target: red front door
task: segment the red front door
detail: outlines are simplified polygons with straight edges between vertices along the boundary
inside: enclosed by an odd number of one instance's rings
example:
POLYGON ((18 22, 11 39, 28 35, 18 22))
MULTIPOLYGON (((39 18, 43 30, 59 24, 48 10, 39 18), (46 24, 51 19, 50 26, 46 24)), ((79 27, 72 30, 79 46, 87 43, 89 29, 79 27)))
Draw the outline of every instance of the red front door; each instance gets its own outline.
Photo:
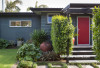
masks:
POLYGON ((89 17, 78 17, 78 44, 89 44, 89 17))

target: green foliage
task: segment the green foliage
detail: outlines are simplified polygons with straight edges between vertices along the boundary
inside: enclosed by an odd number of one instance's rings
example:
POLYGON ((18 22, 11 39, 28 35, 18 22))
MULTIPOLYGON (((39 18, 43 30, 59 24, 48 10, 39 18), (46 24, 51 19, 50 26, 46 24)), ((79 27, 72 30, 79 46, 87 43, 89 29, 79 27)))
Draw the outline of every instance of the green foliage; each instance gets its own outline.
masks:
POLYGON ((95 52, 96 56, 96 60, 97 58, 100 62, 100 8, 98 7, 99 8, 95 7, 95 9, 93 11, 93 16, 94 14, 93 18, 93 22, 92 26, 93 30, 93 48, 95 52))
POLYGON ((31 36, 33 41, 36 46, 40 46, 40 44, 48 39, 48 37, 47 33, 43 30, 35 30, 32 34, 31 36))
POLYGON ((63 63, 62 66, 62 68, 68 68, 67 64, 63 63))
POLYGON ((79 63, 77 63, 77 65, 79 68, 83 68, 81 64, 79 63))
POLYGON ((29 61, 21 60, 18 65, 17 68, 36 68, 37 66, 37 64, 35 64, 31 61, 29 61))
POLYGON ((19 12, 20 10, 20 8, 16 5, 21 4, 22 4, 22 1, 20 0, 10 1, 6 0, 6 3, 5 12, 19 12))
POLYGON ((100 68, 96 65, 98 64, 92 63, 91 66, 93 66, 95 68, 100 68))
POLYGON ((39 59, 41 55, 41 52, 39 48, 38 48, 33 44, 24 44, 23 46, 18 49, 17 54, 17 59, 20 60, 26 60, 33 61, 37 61, 37 59, 39 59))
POLYGON ((48 68, 52 68, 52 64, 50 63, 48 63, 48 68))
POLYGON ((0 40, 0 50, 1 48, 5 48, 9 47, 9 42, 7 40, 1 39, 0 40))
POLYGON ((37 64, 35 62, 33 65, 33 68, 37 68, 37 64))
POLYGON ((71 53, 73 42, 72 44, 72 40, 74 33, 74 29, 75 29, 73 25, 72 26, 72 21, 70 17, 68 20, 68 17, 61 16, 59 15, 55 15, 57 16, 53 16, 52 20, 51 33, 51 38, 54 51, 58 54, 62 54, 66 52, 66 48, 69 44, 69 49, 70 51, 69 52, 71 53))

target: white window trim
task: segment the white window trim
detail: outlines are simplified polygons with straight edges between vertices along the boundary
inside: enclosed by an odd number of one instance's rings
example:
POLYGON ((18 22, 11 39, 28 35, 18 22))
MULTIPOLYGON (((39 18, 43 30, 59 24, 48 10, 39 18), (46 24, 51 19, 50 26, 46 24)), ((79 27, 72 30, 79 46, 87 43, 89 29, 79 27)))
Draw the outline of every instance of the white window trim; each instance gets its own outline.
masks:
POLYGON ((52 22, 49 22, 48 17, 50 15, 60 15, 60 13, 48 13, 47 16, 47 24, 52 24, 52 22))
POLYGON ((32 20, 10 20, 9 23, 9 27, 32 27, 32 20), (20 25, 21 25, 21 21, 30 21, 31 22, 31 26, 11 26, 11 22, 13 21, 20 21, 20 25))

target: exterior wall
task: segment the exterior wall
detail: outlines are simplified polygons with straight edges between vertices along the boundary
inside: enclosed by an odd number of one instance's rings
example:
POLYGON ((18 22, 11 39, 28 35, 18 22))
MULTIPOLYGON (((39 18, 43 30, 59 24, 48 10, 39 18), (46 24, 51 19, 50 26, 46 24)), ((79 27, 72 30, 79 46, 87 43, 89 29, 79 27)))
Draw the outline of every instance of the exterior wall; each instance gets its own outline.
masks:
MULTIPOLYGON (((77 33, 77 17, 80 16, 89 16, 90 18, 90 26, 88 27, 91 27, 92 21, 92 15, 90 14, 71 14, 72 20, 72 22, 75 27, 75 33, 77 33)), ((92 45, 92 31, 90 29, 90 45, 92 45)), ((75 38, 75 45, 77 45, 77 35, 75 38)))
POLYGON ((23 17, 25 16, 22 17, 22 16, 18 17, 0 17, 0 38, 7 40, 15 40, 16 42, 17 38, 23 37, 25 41, 30 39, 30 34, 34 31, 32 30, 39 29, 40 31, 41 27, 41 25, 40 21, 41 23, 40 18, 39 16, 23 17), (31 20, 32 22, 32 27, 9 27, 9 21, 11 20, 31 20))
POLYGON ((50 35, 51 28, 51 24, 48 24, 47 21, 47 13, 42 13, 41 18, 41 29, 44 30, 46 31, 44 32, 46 32, 50 35))
POLYGON ((46 33, 47 32, 49 36, 50 34, 51 28, 51 24, 48 24, 47 17, 48 14, 60 14, 60 12, 55 12, 57 13, 54 12, 50 12, 52 13, 42 13, 41 18, 41 28, 43 31, 44 29, 46 33))

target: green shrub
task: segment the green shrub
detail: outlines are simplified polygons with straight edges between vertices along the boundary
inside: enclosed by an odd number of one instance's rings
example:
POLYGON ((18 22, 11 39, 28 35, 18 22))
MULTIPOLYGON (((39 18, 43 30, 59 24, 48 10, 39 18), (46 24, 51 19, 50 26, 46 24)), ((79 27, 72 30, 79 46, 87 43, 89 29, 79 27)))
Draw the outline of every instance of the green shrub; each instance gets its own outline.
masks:
POLYGON ((9 47, 9 42, 7 40, 1 39, 0 40, 0 48, 5 48, 9 47))
POLYGON ((91 66, 93 66, 95 68, 100 68, 96 65, 98 64, 92 63, 91 66))
POLYGON ((37 64, 35 62, 33 65, 33 68, 37 68, 37 64))
POLYGON ((69 49, 70 51, 69 52, 71 53, 73 42, 72 44, 72 40, 74 33, 74 29, 75 29, 73 25, 72 26, 72 21, 70 17, 68 20, 68 17, 61 16, 59 15, 55 15, 57 16, 53 16, 52 20, 51 33, 51 39, 54 51, 58 54, 61 54, 66 53, 66 48, 69 44, 69 49))
POLYGON ((17 68, 32 68, 36 68, 36 64, 35 67, 33 63, 34 62, 30 61, 21 60, 18 64, 17 68), (33 67, 33 66, 34 66, 34 67, 33 67))
POLYGON ((81 64, 79 63, 77 63, 77 65, 79 68, 83 68, 81 64))
POLYGON ((24 60, 37 61, 37 59, 39 59, 41 55, 41 52, 39 48, 38 48, 33 44, 24 44, 23 46, 18 49, 17 54, 17 59, 20 60, 24 60))
POLYGON ((50 63, 48 63, 48 68, 52 68, 52 64, 50 63))
POLYGON ((96 60, 97 58, 100 62, 100 8, 98 7, 99 8, 94 7, 96 8, 93 10, 93 16, 94 14, 93 19, 93 25, 92 23, 93 31, 93 48, 95 52, 96 56, 96 60))
POLYGON ((62 66, 62 68, 68 68, 67 64, 63 63, 62 66))
POLYGON ((31 35, 33 41, 36 46, 39 46, 40 44, 48 39, 48 37, 47 33, 43 30, 35 30, 31 35))

